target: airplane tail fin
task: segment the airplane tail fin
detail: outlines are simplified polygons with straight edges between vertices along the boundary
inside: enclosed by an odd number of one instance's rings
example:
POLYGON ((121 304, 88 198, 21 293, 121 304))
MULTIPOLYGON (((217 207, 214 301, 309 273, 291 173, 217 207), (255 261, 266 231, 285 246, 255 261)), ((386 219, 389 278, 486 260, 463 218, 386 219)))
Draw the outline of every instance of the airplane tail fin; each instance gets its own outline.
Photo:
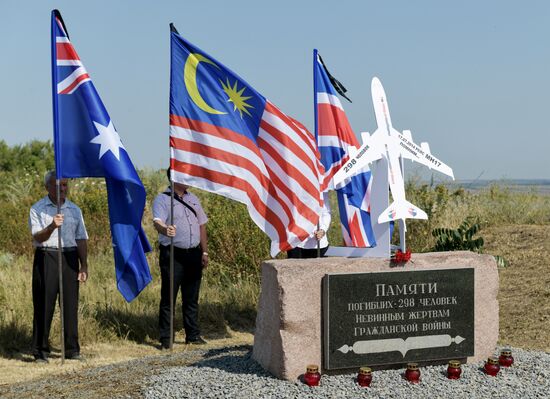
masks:
POLYGON ((422 210, 406 200, 398 202, 392 202, 380 215, 378 219, 378 223, 384 223, 400 219, 428 219, 427 214, 422 210))

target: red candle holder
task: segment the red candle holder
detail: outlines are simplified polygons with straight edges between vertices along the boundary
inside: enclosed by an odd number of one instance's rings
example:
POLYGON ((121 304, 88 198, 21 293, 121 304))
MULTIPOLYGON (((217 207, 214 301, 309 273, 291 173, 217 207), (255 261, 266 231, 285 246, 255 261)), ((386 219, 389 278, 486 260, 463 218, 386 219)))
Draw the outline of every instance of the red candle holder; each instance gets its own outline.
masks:
POLYGON ((372 372, 371 368, 367 367, 361 367, 358 373, 357 380, 358 384, 363 387, 369 387, 372 380, 372 372))
POLYGON ((447 375, 448 379, 459 379, 461 375, 462 370, 461 369, 461 365, 460 361, 456 360, 452 360, 448 362, 448 364, 447 375))
POLYGON ((308 385, 309 386, 318 386, 320 382, 321 376, 321 375, 318 370, 318 366, 316 365, 308 365, 306 368, 306 372, 304 375, 303 379, 304 383, 308 385))
POLYGON ((420 381, 420 371, 417 363, 409 363, 408 362, 407 367, 405 374, 405 378, 410 382, 414 384, 419 383, 420 381))
POLYGON ((499 362, 500 366, 507 367, 511 367, 514 362, 514 358, 513 358, 511 350, 507 348, 501 351, 499 358, 499 362))
POLYGON ((488 358, 487 362, 485 364, 484 369, 486 373, 487 374, 491 376, 496 376, 500 370, 499 361, 497 357, 493 356, 488 358))

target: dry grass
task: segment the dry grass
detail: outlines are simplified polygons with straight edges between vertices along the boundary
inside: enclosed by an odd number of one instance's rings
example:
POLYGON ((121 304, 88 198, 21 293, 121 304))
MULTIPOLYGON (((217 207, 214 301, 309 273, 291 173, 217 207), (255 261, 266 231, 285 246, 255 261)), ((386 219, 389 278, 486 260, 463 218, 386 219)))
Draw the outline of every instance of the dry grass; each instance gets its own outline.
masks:
MULTIPOLYGON (((102 345, 96 348, 84 348, 90 354, 86 362, 78 362, 68 361, 62 366, 59 359, 41 367, 32 363, 25 366, 26 377, 18 383, 0 383, 0 397, 5 398, 67 397, 80 398, 142 397, 142 383, 144 379, 167 368, 186 365, 229 351, 249 351, 252 338, 250 334, 235 333, 232 338, 217 340, 199 347, 180 344, 177 340, 172 352, 160 352, 155 349, 124 343, 120 346, 102 345), (138 361, 131 362, 132 358, 138 361)), ((0 367, 14 367, 0 360, 0 367)))
MULTIPOLYGON (((128 340, 121 340, 115 343, 103 343, 83 346, 82 352, 87 360, 83 362, 68 360, 62 365, 59 351, 54 351, 47 365, 35 364, 30 354, 22 354, 13 358, 0 358, 0 386, 42 378, 47 376, 67 374, 80 370, 121 362, 143 357, 160 355, 162 353, 155 344, 137 344, 128 340)), ((229 332, 230 337, 211 340, 208 344, 200 347, 206 349, 229 346, 248 345, 252 343, 253 337, 251 333, 229 332)), ((189 351, 198 347, 190 345, 185 345, 183 335, 177 335, 173 349, 174 353, 189 351)))
POLYGON ((508 267, 499 269, 500 287, 498 296, 500 308, 500 333, 499 340, 501 344, 524 348, 536 349, 550 352, 550 256, 550 226, 517 225, 490 228, 481 232, 485 238, 486 244, 485 252, 496 255, 501 255, 511 263, 508 267))
MULTIPOLYGON (((504 256, 510 263, 508 267, 499 269, 500 283, 499 299, 500 305, 500 334, 499 343, 522 348, 550 351, 550 275, 547 273, 550 261, 546 254, 550 253, 550 226, 517 225, 488 228, 481 231, 486 241, 485 253, 504 256)), ((159 354, 155 341, 149 338, 140 343, 127 339, 116 338, 113 342, 104 342, 83 346, 83 352, 89 361, 84 363, 68 361, 61 367, 59 357, 55 358, 46 366, 34 365, 29 354, 20 354, 13 358, 0 358, 0 386, 57 374, 69 373, 76 370, 125 361, 130 359, 159 354)), ((248 332, 236 332, 226 325, 221 328, 211 327, 206 336, 211 339, 209 346, 226 346, 252 343, 252 334, 248 332)), ((178 334, 174 350, 177 352, 189 350, 189 346, 183 344, 183 336, 178 334)), ((215 320, 216 311, 211 309, 211 321, 215 320)), ((215 291, 216 287, 205 288, 207 298, 209 289, 215 291)), ((206 306, 216 307, 215 303, 206 306)), ((231 299, 226 297, 223 301, 231 299)))
POLYGON ((48 365, 42 365, 33 363, 33 357, 29 354, 20 354, 12 359, 0 358, 0 367, 3 371, 0 377, 0 385, 35 379, 55 374, 60 374, 67 373, 79 370, 83 368, 94 367, 125 361, 134 358, 155 354, 159 351, 151 346, 135 344, 130 341, 126 341, 115 344, 101 344, 86 346, 81 349, 86 356, 86 362, 72 361, 67 360, 62 366, 60 356, 58 349, 53 352, 48 365))
MULTIPOLYGON (((81 289, 81 297, 79 309, 79 329, 83 355, 89 360, 84 363, 68 361, 60 368, 59 339, 59 319, 58 308, 54 316, 50 338, 52 353, 51 363, 44 366, 34 364, 30 351, 32 324, 31 276, 31 260, 27 257, 16 258, 4 254, 0 262, 0 371, 0 385, 14 383, 57 373, 67 373, 75 370, 119 362, 130 359, 159 354, 157 337, 158 331, 158 306, 160 298, 160 281, 155 253, 150 255, 150 263, 154 281, 130 304, 126 303, 116 288, 111 254, 94 255, 90 260, 90 279, 81 289)), ((204 335, 215 345, 234 345, 253 342, 250 334, 253 328, 259 288, 257 281, 243 280, 224 286, 215 270, 219 265, 212 263, 205 274, 201 290, 200 320, 204 335)), ((179 331, 176 335, 176 350, 186 350, 182 328, 180 300, 176 306, 175 330, 179 331)))
MULTIPOLYGON (((34 365, 28 352, 32 327, 31 267, 28 231, 22 232, 20 220, 26 217, 12 213, 28 206, 4 201, 0 203, 0 213, 8 223, 0 227, 0 236, 3 247, 0 253, 0 372, 0 386, 34 379, 156 354, 158 305, 160 286, 156 252, 148 255, 154 280, 135 301, 128 305, 116 290, 112 254, 110 248, 103 187, 84 179, 73 190, 73 195, 86 212, 86 217, 94 238, 90 243, 90 280, 81 291, 80 324, 82 351, 89 361, 83 363, 67 362, 61 367, 59 356, 46 366, 34 365)), ((431 215, 428 221, 410 221, 408 243, 414 252, 428 251, 433 247, 432 227, 456 227, 467 217, 477 218, 483 226, 480 234, 485 240, 485 253, 502 256, 510 262, 510 267, 500 269, 500 343, 519 347, 550 351, 550 279, 548 272, 550 245, 550 197, 533 193, 512 193, 497 187, 475 194, 458 191, 450 194, 444 187, 410 187, 407 197, 431 215)), ((201 322, 204 334, 213 346, 251 344, 259 289, 259 261, 269 256, 267 238, 250 221, 243 206, 216 196, 199 193, 211 219, 209 223, 210 248, 213 258, 201 290, 201 322)), ((144 180, 149 193, 158 192, 165 183, 162 173, 149 173, 144 180)), ((50 338, 53 346, 58 346, 59 320, 56 314, 50 338)), ((149 237, 156 237, 150 223, 150 209, 146 208, 144 226, 149 237)), ((332 243, 340 243, 339 227, 333 222, 329 235, 332 243)), ((176 342, 176 351, 190 350, 182 344, 184 337, 179 335, 176 342)), ((177 309, 176 329, 181 330, 181 311, 177 309)), ((37 191, 27 195, 28 203, 39 196, 37 191)), ((336 211, 332 218, 339 220, 336 211)))

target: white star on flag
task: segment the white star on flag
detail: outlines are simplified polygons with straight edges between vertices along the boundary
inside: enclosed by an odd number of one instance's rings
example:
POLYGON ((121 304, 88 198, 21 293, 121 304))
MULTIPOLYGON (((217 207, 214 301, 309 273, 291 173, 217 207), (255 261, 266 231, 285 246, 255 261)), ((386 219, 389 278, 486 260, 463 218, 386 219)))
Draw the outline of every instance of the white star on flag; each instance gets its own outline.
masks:
POLYGON ((119 160, 119 149, 121 148, 125 149, 121 141, 119 136, 114 127, 114 126, 110 120, 108 126, 104 126, 97 122, 93 121, 97 131, 98 131, 99 135, 93 138, 89 143, 99 144, 100 146, 99 160, 107 151, 111 151, 114 156, 119 160))

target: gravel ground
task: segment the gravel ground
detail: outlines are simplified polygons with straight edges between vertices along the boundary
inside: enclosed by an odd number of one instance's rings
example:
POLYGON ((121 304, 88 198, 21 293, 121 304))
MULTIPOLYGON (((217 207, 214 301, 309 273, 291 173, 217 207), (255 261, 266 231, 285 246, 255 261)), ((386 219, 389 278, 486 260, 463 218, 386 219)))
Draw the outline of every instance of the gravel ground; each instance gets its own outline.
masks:
POLYGON ((422 382, 414 386, 403 379, 403 370, 373 371, 373 384, 368 388, 360 388, 355 381, 355 374, 333 376, 323 375, 320 387, 309 387, 302 383, 278 380, 265 371, 251 359, 251 346, 187 350, 170 354, 146 357, 128 362, 73 372, 33 381, 0 387, 0 398, 144 398, 244 398, 405 398, 550 398, 550 353, 512 348, 515 363, 510 369, 503 368, 497 377, 488 377, 481 369, 483 362, 464 366, 461 380, 447 380, 445 372, 446 366, 421 367, 422 382))
POLYGON ((422 382, 416 385, 408 383, 403 377, 404 370, 373 371, 373 382, 369 388, 361 388, 356 383, 354 374, 334 376, 323 375, 319 387, 309 387, 300 382, 282 381, 272 377, 251 359, 251 352, 247 351, 243 353, 222 351, 218 354, 189 366, 172 368, 149 378, 147 382, 148 387, 143 391, 147 399, 165 398, 358 398, 362 397, 379 398, 550 398, 550 354, 512 348, 515 364, 510 368, 503 368, 497 377, 487 376, 482 370, 483 363, 467 365, 463 365, 462 379, 449 381, 446 377, 446 366, 421 367, 422 382))

